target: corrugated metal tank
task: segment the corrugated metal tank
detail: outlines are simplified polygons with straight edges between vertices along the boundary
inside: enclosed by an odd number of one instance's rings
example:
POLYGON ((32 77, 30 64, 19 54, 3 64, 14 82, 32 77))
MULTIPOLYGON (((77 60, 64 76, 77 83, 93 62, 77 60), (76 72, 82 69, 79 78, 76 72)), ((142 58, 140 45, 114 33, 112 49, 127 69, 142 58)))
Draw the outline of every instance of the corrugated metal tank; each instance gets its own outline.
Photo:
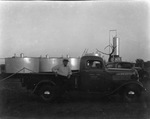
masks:
POLYGON ((119 38, 117 37, 113 37, 113 47, 115 47, 115 51, 114 51, 113 55, 115 55, 119 56, 119 46, 120 46, 119 42, 119 38))
POLYGON ((73 70, 79 70, 80 66, 80 58, 76 58, 72 57, 70 58, 69 59, 69 65, 72 71, 73 70))
POLYGON ((49 58, 45 57, 46 58, 40 58, 40 67, 39 71, 42 72, 52 72, 52 68, 57 65, 62 63, 62 58, 58 58, 54 57, 49 58))
POLYGON ((12 58, 5 58, 5 72, 8 73, 17 73, 15 72, 22 73, 26 73, 39 72, 39 58, 35 58, 23 57, 25 58, 21 57, 16 57, 12 58), (18 71, 24 68, 28 68, 23 70, 19 72, 18 71))

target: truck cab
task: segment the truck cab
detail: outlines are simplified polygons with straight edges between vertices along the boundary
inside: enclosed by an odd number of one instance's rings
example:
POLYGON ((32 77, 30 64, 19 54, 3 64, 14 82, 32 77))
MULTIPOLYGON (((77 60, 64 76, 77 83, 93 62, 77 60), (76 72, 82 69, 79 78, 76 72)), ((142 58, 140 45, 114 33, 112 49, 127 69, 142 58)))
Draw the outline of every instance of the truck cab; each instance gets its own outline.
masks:
POLYGON ((111 86, 112 80, 111 74, 109 73, 105 70, 105 66, 103 62, 102 58, 95 56, 85 56, 81 58, 80 67, 80 88, 82 91, 95 92, 107 92, 109 91, 111 86))

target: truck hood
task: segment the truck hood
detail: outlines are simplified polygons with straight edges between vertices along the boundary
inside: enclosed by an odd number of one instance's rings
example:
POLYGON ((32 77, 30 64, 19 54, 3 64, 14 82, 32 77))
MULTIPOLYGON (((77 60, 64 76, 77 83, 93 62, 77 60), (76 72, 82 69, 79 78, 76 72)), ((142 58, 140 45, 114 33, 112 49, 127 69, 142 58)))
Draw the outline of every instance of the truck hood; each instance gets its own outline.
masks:
POLYGON ((138 80, 138 74, 136 70, 135 69, 131 69, 117 68, 107 68, 106 71, 111 74, 112 74, 113 78, 113 80, 129 80, 134 79, 138 80))

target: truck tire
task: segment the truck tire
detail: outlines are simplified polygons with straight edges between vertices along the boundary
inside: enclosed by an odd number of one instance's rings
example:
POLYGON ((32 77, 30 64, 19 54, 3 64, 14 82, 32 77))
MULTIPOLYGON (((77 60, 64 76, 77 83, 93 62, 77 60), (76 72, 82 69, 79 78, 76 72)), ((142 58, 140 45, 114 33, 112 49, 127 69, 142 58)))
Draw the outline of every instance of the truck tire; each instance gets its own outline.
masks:
POLYGON ((56 96, 56 90, 55 86, 47 85, 43 85, 40 89, 39 94, 41 98, 44 102, 51 102, 55 100, 56 96))
POLYGON ((141 91, 137 88, 133 88, 127 87, 128 88, 124 89, 123 94, 123 98, 125 102, 129 102, 130 103, 135 102, 139 100, 141 95, 141 91))

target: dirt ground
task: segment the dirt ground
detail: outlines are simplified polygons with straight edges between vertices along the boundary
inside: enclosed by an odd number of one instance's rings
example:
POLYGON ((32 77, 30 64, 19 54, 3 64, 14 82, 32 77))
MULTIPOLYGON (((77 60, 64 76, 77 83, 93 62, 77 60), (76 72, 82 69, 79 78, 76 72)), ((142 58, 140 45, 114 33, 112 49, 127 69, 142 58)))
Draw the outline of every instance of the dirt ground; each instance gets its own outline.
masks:
POLYGON ((145 103, 137 102, 130 104, 121 102, 116 95, 108 98, 104 98, 102 99, 96 96, 93 98, 82 98, 77 97, 74 99, 69 99, 62 103, 55 102, 51 103, 45 103, 40 101, 38 97, 32 94, 25 89, 21 87, 20 83, 21 82, 8 80, 9 81, 0 82, 0 119, 55 119, 62 118, 67 119, 65 118, 72 119, 150 119, 150 104, 149 99, 150 98, 146 99, 145 103))

